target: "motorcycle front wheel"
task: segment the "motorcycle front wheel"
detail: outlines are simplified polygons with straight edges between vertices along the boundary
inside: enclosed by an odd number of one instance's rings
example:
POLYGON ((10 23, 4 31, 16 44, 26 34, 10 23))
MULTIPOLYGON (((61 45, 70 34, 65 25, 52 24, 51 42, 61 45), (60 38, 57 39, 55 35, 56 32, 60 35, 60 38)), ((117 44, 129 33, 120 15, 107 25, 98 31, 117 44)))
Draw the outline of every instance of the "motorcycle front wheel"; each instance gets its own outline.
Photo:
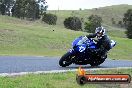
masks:
POLYGON ((59 65, 63 67, 64 67, 68 66, 72 64, 72 59, 74 56, 72 53, 68 52, 62 56, 59 61, 59 65))

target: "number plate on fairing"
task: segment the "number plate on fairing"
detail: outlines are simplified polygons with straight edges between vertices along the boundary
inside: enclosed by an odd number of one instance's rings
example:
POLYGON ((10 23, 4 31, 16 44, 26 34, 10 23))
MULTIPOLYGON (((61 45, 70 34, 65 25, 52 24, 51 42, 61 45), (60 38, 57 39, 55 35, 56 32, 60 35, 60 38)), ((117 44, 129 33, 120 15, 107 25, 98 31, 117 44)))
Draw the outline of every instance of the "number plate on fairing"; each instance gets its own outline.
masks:
POLYGON ((79 52, 81 52, 85 51, 86 47, 86 45, 81 45, 77 46, 75 50, 79 52))

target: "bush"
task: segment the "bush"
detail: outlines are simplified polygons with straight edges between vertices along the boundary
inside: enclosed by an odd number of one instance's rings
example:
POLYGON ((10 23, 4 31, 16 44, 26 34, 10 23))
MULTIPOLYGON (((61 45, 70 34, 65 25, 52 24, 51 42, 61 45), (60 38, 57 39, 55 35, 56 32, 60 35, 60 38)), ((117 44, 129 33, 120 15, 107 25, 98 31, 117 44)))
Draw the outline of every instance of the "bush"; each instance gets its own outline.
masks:
POLYGON ((0 3, 0 13, 3 15, 5 15, 6 6, 2 3, 1 5, 0 3))
POLYGON ((111 18, 111 20, 112 24, 116 24, 116 22, 114 18, 111 18))
POLYGON ((56 25, 57 17, 56 15, 52 14, 48 13, 50 14, 44 14, 43 18, 42 16, 42 21, 43 21, 48 24, 51 25, 56 25))
POLYGON ((132 9, 128 9, 126 13, 124 15, 123 21, 127 30, 126 33, 128 38, 132 39, 132 9))
POLYGON ((118 21, 119 28, 120 27, 124 27, 124 25, 122 21, 118 21))
POLYGON ((85 25, 84 29, 88 32, 90 33, 94 33, 95 31, 95 27, 93 23, 89 22, 85 22, 85 24, 83 25, 85 25))
POLYGON ((81 20, 77 17, 69 17, 64 20, 64 24, 65 28, 67 28, 73 30, 78 31, 82 29, 82 25, 81 20))
POLYGON ((85 25, 84 29, 88 32, 93 33, 95 32, 96 27, 100 27, 102 22, 102 18, 96 15, 90 15, 92 16, 88 17, 88 21, 84 23, 86 24, 83 25, 85 25))

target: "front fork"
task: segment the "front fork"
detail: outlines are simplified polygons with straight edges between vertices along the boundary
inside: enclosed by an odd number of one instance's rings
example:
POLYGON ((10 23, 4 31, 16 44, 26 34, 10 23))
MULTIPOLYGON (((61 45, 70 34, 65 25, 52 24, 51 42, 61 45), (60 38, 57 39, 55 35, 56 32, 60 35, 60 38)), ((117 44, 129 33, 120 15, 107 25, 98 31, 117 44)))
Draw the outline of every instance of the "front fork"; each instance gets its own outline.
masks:
POLYGON ((73 55, 71 56, 74 56, 74 58, 72 58, 73 63, 75 61, 76 53, 74 50, 75 49, 71 49, 67 52, 69 52, 73 55))
POLYGON ((72 53, 75 51, 72 49, 70 49, 69 52, 72 53))

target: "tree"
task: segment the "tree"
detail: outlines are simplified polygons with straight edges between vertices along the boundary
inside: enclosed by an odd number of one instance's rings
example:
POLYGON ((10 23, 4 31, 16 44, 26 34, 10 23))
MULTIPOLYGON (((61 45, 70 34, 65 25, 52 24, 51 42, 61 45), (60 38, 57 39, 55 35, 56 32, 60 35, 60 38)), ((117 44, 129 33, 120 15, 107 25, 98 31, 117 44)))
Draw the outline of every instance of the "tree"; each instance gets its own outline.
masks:
POLYGON ((39 15, 40 15, 40 11, 38 2, 35 0, 16 0, 15 4, 12 9, 12 16, 24 19, 25 18, 27 18, 29 20, 34 20, 40 18, 39 15))
POLYGON ((0 0, 0 11, 2 15, 6 15, 4 14, 10 15, 10 12, 12 11, 10 11, 12 7, 14 4, 14 0, 0 0))
POLYGON ((84 29, 88 32, 93 33, 95 31, 96 27, 100 27, 102 22, 102 18, 96 15, 90 15, 92 16, 88 17, 88 21, 86 22, 85 22, 84 26, 85 24, 85 28, 84 29))
POLYGON ((12 16, 19 18, 23 18, 24 19, 26 11, 25 12, 26 8, 26 0, 16 0, 15 4, 12 8, 12 16))
POLYGON ((132 9, 128 9, 126 13, 124 15, 123 21, 127 30, 126 33, 128 38, 132 39, 132 9))
POLYGON ((48 6, 46 0, 38 0, 37 3, 39 4, 40 14, 40 15, 44 15, 46 13, 48 6))
POLYGON ((0 5, 0 13, 3 15, 5 15, 6 10, 6 6, 2 3, 0 5))
POLYGON ((39 17, 39 4, 36 3, 35 0, 29 0, 27 1, 26 12, 26 18, 27 18, 31 20, 38 19, 39 17))
POLYGON ((80 11, 82 11, 82 8, 79 8, 80 11))

